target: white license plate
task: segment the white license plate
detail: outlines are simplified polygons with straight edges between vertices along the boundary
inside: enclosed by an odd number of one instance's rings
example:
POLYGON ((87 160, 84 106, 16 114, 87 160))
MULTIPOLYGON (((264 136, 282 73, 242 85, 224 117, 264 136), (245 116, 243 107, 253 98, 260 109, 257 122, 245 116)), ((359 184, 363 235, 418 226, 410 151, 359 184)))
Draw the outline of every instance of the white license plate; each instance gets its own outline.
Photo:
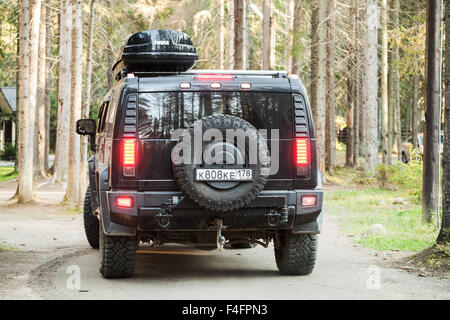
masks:
POLYGON ((251 181, 253 177, 252 173, 252 169, 207 169, 197 168, 196 171, 196 181, 251 181))

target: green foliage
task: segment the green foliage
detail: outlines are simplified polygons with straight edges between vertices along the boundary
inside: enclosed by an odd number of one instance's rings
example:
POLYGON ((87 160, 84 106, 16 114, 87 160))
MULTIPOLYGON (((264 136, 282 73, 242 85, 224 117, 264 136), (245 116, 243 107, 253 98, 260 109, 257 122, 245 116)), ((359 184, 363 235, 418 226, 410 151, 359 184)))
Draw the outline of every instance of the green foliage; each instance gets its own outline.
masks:
POLYGON ((354 241, 366 247, 382 251, 396 250, 405 251, 420 251, 432 245, 436 239, 437 231, 432 224, 422 224, 421 209, 419 204, 406 202, 402 204, 396 203, 395 199, 399 197, 407 197, 408 190, 391 191, 374 188, 369 188, 362 190, 345 191, 343 190, 325 192, 325 211, 338 218, 338 222, 340 227, 343 232, 351 236, 354 241), (380 224, 384 226, 388 234, 370 234, 369 229, 372 224, 380 224))
POLYGON ((399 189, 403 190, 407 190, 410 200, 419 203, 421 199, 422 189, 422 160, 415 160, 413 154, 411 156, 412 160, 407 164, 399 163, 395 165, 391 165, 379 164, 376 169, 375 177, 380 188, 387 190, 395 190, 399 189))
POLYGON ((16 151, 15 146, 14 144, 10 142, 5 144, 4 149, 0 154, 0 160, 7 161, 12 161, 16 159, 16 151))

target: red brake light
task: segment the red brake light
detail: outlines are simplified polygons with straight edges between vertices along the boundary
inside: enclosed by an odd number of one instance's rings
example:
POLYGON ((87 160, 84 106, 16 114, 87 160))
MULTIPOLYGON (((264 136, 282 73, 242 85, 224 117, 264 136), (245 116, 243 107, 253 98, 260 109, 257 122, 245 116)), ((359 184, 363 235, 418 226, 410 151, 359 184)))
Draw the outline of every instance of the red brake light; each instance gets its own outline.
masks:
POLYGON ((133 198, 128 196, 121 196, 116 198, 116 206, 120 208, 132 208, 133 206, 133 198))
POLYGON ((195 77, 197 81, 198 80, 233 80, 233 75, 229 74, 200 74, 195 77))
POLYGON ((310 195, 306 196, 303 196, 302 199, 302 206, 307 207, 312 206, 316 206, 317 202, 317 197, 314 195, 310 195))
POLYGON ((309 139, 307 138, 297 138, 295 144, 295 162, 297 166, 308 166, 310 161, 309 156, 309 139))
POLYGON ((136 139, 124 139, 123 146, 123 165, 126 166, 135 166, 136 162, 136 139))

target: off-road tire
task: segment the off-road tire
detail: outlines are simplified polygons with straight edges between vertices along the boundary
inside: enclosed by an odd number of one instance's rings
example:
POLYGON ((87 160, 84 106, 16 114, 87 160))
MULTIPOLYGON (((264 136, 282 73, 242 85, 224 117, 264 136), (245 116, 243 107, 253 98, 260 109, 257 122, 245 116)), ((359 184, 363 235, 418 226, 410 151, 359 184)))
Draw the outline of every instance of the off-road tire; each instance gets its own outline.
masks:
POLYGON ((275 257, 277 266, 282 275, 310 275, 314 268, 317 254, 318 238, 318 234, 294 234, 290 232, 285 233, 280 233, 280 248, 275 248, 275 257))
POLYGON ((90 187, 88 186, 85 196, 84 201, 83 214, 84 226, 85 232, 88 242, 92 248, 97 249, 99 248, 99 221, 97 217, 93 213, 91 199, 90 187))
MULTIPOLYGON (((257 144, 263 159, 258 159, 258 163, 253 165, 254 179, 250 182, 241 183, 235 187, 225 190, 217 190, 203 182, 195 181, 194 176, 195 166, 192 162, 188 164, 182 163, 173 165, 174 174, 178 187, 191 199, 201 207, 209 210, 225 212, 239 209, 250 204, 259 194, 266 184, 270 168, 269 153, 266 141, 258 131, 249 123, 243 119, 238 117, 227 115, 218 115, 216 116, 209 116, 201 119, 202 123, 202 133, 209 129, 216 129, 222 132, 223 136, 226 137, 224 133, 228 129, 241 129, 245 131, 251 129, 255 133, 252 137, 252 142, 257 144)), ((194 138, 194 124, 189 129, 190 136, 194 138)))
POLYGON ((100 253, 99 269, 104 278, 123 278, 133 276, 135 266, 136 244, 136 237, 116 236, 109 236, 104 233, 102 225, 99 223, 100 243, 100 253))

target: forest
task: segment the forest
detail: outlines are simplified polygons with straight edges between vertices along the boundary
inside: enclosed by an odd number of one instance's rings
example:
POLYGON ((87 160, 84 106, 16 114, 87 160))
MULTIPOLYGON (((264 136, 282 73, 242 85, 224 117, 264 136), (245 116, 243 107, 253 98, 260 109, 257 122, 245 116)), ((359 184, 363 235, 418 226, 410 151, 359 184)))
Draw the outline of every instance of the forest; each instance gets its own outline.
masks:
MULTIPOLYGON (((424 221, 441 224, 439 210, 443 210, 442 227, 448 228, 448 204, 444 197, 441 209, 440 188, 439 144, 448 112, 444 97, 444 51, 445 29, 440 15, 448 15, 450 3, 446 0, 443 7, 439 1, 369 0, 142 0, 1 0, 0 5, 0 87, 17 87, 17 111, 14 115, 0 113, 0 118, 13 117, 17 138, 15 167, 19 174, 16 197, 19 203, 33 202, 33 180, 45 178, 54 183, 66 183, 65 200, 76 206, 81 206, 86 186, 87 138, 80 138, 75 132, 75 121, 80 118, 95 118, 104 97, 115 81, 112 69, 122 44, 131 33, 151 29, 173 29, 190 34, 199 55, 195 69, 210 69, 285 70, 301 79, 307 88, 315 121, 319 162, 324 182, 332 180, 337 168, 344 167, 361 171, 364 178, 379 175, 382 169, 406 161, 403 146, 408 139, 413 141, 424 132, 424 160, 417 160, 423 168, 422 208, 424 221), (344 151, 341 163, 337 151, 344 151), (54 161, 49 161, 49 155, 54 155, 54 161)), ((445 167, 446 150, 444 146, 443 190, 445 194, 448 174, 445 167)))

